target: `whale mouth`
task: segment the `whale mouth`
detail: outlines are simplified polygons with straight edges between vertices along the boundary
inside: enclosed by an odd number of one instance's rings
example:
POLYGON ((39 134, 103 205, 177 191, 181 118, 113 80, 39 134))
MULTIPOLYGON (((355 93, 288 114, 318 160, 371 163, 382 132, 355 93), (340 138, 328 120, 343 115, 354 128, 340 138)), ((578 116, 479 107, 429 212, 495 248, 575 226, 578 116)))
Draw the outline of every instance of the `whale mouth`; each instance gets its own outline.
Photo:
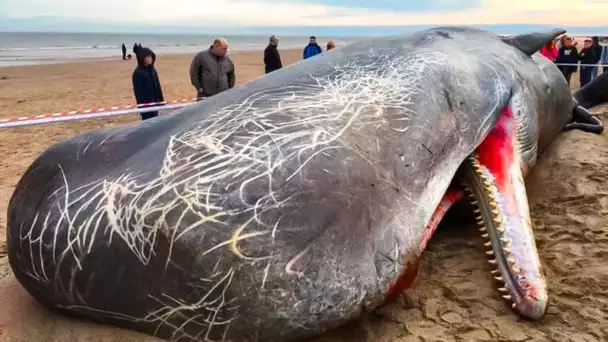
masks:
POLYGON ((506 107, 502 112, 496 125, 481 144, 462 166, 461 179, 474 207, 474 212, 483 238, 487 239, 485 246, 489 248, 486 253, 493 268, 492 274, 499 285, 499 291, 517 313, 524 317, 535 320, 541 318, 545 313, 548 299, 546 283, 538 255, 533 233, 524 181, 524 170, 526 166, 521 159, 517 121, 510 108, 506 107))

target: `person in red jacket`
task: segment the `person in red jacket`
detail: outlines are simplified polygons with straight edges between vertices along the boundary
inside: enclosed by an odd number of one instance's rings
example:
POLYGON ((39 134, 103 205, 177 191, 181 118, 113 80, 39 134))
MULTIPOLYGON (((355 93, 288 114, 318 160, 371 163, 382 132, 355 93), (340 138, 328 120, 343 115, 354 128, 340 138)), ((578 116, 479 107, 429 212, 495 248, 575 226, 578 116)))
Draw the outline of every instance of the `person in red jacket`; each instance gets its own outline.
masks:
POLYGON ((555 45, 556 45, 555 41, 551 41, 541 48, 540 53, 547 58, 552 61, 555 61, 558 55, 558 51, 555 45))

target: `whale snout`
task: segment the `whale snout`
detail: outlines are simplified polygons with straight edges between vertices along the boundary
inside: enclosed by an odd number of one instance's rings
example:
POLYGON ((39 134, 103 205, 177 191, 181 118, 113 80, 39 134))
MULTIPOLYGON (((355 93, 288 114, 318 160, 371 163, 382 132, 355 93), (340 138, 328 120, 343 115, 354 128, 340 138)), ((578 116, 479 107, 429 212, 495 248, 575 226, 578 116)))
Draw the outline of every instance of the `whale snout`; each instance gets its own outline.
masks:
POLYGON ((519 300, 514 303, 516 311, 522 316, 529 319, 534 320, 540 319, 544 316, 547 307, 548 299, 546 292, 541 293, 537 294, 530 293, 526 294, 519 300))

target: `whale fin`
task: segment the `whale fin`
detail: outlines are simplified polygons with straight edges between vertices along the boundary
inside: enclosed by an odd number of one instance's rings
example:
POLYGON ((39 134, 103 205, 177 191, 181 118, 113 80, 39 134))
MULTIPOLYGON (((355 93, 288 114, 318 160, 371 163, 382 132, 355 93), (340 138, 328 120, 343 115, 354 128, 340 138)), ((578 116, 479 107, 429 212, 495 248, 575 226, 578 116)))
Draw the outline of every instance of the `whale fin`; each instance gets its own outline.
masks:
POLYGON ((550 41, 563 34, 567 31, 566 30, 560 29, 552 29, 554 30, 543 32, 539 32, 501 37, 501 40, 505 43, 510 45, 520 50, 530 56, 541 49, 541 47, 550 41))

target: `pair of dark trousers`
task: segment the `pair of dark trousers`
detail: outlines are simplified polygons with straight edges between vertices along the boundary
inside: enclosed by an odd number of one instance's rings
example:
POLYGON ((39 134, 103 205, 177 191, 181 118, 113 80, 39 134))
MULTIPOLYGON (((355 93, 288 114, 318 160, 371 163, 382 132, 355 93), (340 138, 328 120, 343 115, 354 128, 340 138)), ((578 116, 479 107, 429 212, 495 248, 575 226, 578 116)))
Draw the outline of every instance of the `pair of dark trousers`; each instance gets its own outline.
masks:
POLYGON ((153 118, 158 116, 159 111, 156 111, 152 112, 140 113, 143 122, 144 119, 145 120, 153 118))
POLYGON ((568 84, 570 84, 571 77, 573 72, 572 68, 568 67, 561 66, 560 70, 565 78, 568 84))
POLYGON ((581 66, 580 71, 580 86, 583 87, 587 84, 591 82, 593 77, 592 78, 592 73, 594 69, 593 67, 587 66, 581 66))

